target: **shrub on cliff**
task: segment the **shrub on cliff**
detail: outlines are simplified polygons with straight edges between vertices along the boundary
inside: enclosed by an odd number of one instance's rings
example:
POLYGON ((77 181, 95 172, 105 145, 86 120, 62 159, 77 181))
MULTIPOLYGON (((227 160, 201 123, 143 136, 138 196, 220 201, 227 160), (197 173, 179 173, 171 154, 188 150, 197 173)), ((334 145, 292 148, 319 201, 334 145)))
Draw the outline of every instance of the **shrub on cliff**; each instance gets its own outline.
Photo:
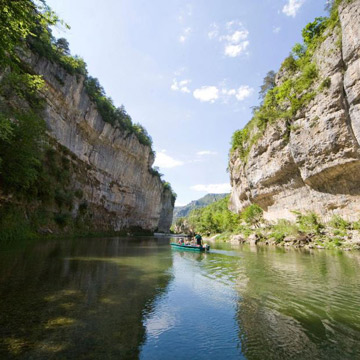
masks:
POLYGON ((325 86, 321 86, 316 90, 313 86, 318 77, 318 72, 315 64, 312 59, 315 50, 323 40, 327 29, 331 29, 337 26, 339 22, 337 7, 342 1, 336 0, 330 7, 330 15, 328 18, 324 17, 319 17, 305 26, 302 32, 303 40, 303 44, 295 44, 289 56, 285 59, 280 68, 282 81, 277 85, 269 80, 269 73, 265 76, 264 81, 259 94, 261 101, 260 106, 255 108, 254 115, 247 125, 241 130, 236 131, 232 137, 230 154, 237 150, 242 161, 246 163, 248 155, 252 147, 263 134, 268 124, 278 121, 285 121, 289 130, 286 136, 288 137, 292 118, 307 104, 313 99, 317 91, 320 91, 329 86, 328 81, 323 82, 325 86), (269 88, 266 84, 270 84, 269 88))
POLYGON ((256 204, 251 204, 251 205, 247 207, 243 210, 241 214, 241 218, 248 224, 251 225, 258 226, 261 221, 263 218, 263 211, 261 207, 256 204))
POLYGON ((0 144, 0 181, 5 189, 10 189, 20 191, 28 189, 31 185, 35 183, 38 177, 41 165, 42 149, 45 131, 45 123, 36 113, 30 112, 16 114, 16 120, 12 121, 1 113, 0 120, 0 128, 3 128, 0 144))

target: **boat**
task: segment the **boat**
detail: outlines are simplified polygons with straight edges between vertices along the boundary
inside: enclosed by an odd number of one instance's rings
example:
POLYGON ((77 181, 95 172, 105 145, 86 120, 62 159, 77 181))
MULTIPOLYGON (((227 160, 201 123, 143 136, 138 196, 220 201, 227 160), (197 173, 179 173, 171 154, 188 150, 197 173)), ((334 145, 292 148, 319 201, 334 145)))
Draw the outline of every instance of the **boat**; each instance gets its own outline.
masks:
POLYGON ((210 250, 210 246, 206 244, 205 246, 187 245, 184 244, 184 245, 176 243, 170 243, 171 247, 174 249, 189 251, 205 252, 210 250))

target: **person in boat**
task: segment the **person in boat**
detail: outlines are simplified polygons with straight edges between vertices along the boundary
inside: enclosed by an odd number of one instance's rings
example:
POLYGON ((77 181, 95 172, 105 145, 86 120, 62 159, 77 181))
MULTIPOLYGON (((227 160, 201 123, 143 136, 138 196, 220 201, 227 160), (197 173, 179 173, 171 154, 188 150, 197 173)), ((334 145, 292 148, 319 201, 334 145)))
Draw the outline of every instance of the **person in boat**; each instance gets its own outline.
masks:
POLYGON ((184 238, 180 238, 178 242, 180 245, 184 245, 184 238))
POLYGON ((201 247, 202 245, 202 238, 200 234, 197 234, 195 235, 196 245, 201 247))

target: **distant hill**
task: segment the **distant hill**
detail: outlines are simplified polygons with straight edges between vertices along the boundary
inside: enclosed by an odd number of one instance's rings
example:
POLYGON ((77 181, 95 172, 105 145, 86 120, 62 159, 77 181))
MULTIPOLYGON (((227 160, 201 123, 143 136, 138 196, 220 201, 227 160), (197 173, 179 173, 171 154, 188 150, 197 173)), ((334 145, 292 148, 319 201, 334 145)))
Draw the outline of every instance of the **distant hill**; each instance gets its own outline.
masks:
POLYGON ((224 194, 208 194, 201 198, 197 200, 195 200, 184 206, 178 206, 174 208, 173 217, 173 224, 178 218, 182 217, 186 217, 191 211, 195 209, 204 207, 225 197, 229 194, 226 193, 224 194))

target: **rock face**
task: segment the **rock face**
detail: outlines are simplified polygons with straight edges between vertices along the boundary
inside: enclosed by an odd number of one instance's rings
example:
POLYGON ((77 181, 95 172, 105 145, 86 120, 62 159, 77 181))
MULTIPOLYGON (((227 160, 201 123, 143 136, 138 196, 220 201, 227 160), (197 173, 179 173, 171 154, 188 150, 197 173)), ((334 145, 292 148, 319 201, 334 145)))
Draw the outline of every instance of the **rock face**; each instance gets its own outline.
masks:
MULTIPOLYGON (((85 171, 82 176, 74 176, 74 188, 81 188, 85 199, 93 211, 93 221, 97 229, 116 230, 135 228, 152 231, 168 231, 171 225, 174 200, 170 190, 165 189, 159 177, 151 173, 151 168, 154 161, 154 156, 149 146, 142 145, 134 134, 113 127, 108 123, 104 122, 95 105, 89 98, 85 90, 83 77, 69 74, 60 66, 38 56, 31 54, 27 60, 35 73, 43 75, 46 85, 43 95, 46 101, 45 116, 49 136, 54 139, 57 146, 62 146, 69 150, 71 156, 85 171)), ((73 211, 77 212, 77 205, 73 211)))
MULTIPOLYGON (((316 64, 319 72, 319 80, 315 87, 319 87, 321 80, 329 78, 332 82, 328 90, 319 91, 312 101, 291 120, 290 134, 284 120, 268 126, 263 136, 251 149, 246 163, 242 162, 238 153, 234 152, 230 160, 230 168, 232 188, 231 201, 232 210, 239 212, 251 203, 258 203, 265 211, 265 217, 270 220, 281 218, 293 218, 292 210, 302 211, 307 210, 314 211, 324 216, 335 212, 349 219, 358 219, 360 211, 360 31, 360 0, 349 2, 344 1, 339 8, 341 31, 328 31, 326 38, 316 51, 313 60, 316 64)), ((277 74, 277 82, 281 82, 281 75, 277 74)))

